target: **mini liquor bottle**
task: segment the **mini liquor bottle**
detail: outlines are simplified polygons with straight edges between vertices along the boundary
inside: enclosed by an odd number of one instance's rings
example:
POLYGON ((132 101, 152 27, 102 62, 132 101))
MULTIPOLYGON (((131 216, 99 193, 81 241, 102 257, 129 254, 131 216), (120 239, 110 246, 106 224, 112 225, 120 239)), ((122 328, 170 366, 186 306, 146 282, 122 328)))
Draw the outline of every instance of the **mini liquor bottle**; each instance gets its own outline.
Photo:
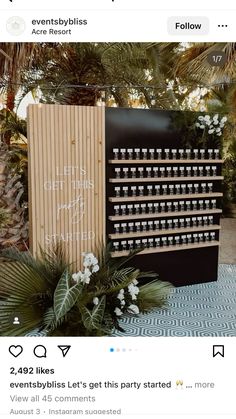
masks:
POLYGON ((141 213, 144 214, 146 213, 146 204, 144 203, 145 204, 141 204, 141 213))
POLYGON ((120 230, 120 224, 114 224, 115 233, 118 234, 119 234, 120 230))
POLYGON ((153 204, 151 203, 149 203, 147 204, 148 208, 148 212, 150 215, 153 211, 153 204))
POLYGON ((182 244, 186 244, 187 240, 187 239, 186 235, 181 235, 181 238, 182 244))
POLYGON ((115 251, 119 251, 119 242, 113 242, 113 250, 115 251))
POLYGON ((192 217, 192 225, 193 227, 197 226, 197 221, 196 217, 192 217))
POLYGON ((151 161, 152 160, 154 160, 155 156, 155 149, 149 149, 149 153, 151 161))
POLYGON ((135 186, 131 186, 132 197, 133 196, 134 198, 137 194, 137 187, 135 186))
POLYGON ((133 149, 129 149, 127 150, 128 154, 128 159, 131 160, 133 159, 133 149))
POLYGON ((193 193, 193 185, 191 184, 187 184, 188 193, 191 194, 193 193))
POLYGON ((190 218, 186 218, 186 227, 190 227, 190 218))
POLYGON ((202 161, 205 157, 205 149, 200 149, 200 159, 202 159, 202 161))
POLYGON ((139 177, 142 178, 143 178, 144 174, 144 168, 142 167, 138 167, 139 177))
POLYGON ((136 178, 136 169, 137 168, 133 167, 129 170, 131 171, 131 176, 132 178, 136 178))
POLYGON ((129 177, 128 176, 129 168, 123 168, 123 176, 125 179, 129 177))
POLYGON ((162 185, 162 191, 163 195, 167 195, 167 190, 168 186, 166 185, 162 185))
POLYGON ((179 219, 179 222, 180 228, 184 228, 185 226, 185 220, 186 219, 183 218, 179 219))
POLYGON ((122 205, 120 206, 122 214, 122 215, 126 215, 126 205, 122 205))
POLYGON ((210 166, 206 166, 205 168, 206 172, 206 176, 210 176, 210 166))
POLYGON ((172 159, 175 160, 177 159, 177 149, 172 149, 171 151, 172 155, 172 159))
POLYGON ((142 247, 147 248, 148 246, 147 241, 149 240, 145 239, 142 239, 142 247))
POLYGON ((180 201, 179 203, 180 207, 180 211, 184 211, 184 201, 180 201))
POLYGON ((159 211, 159 203, 154 203, 153 205, 154 209, 154 213, 158 213, 159 211))
POLYGON ((171 212, 172 210, 172 202, 167 202, 166 206, 167 204, 167 212, 171 212))
POLYGON ((157 159, 161 160, 162 158, 162 150, 160 149, 156 149, 157 157, 157 159))
POLYGON ((210 209, 210 201, 209 200, 205 200, 204 204, 205 202, 205 209, 208 209, 206 210, 210 209))
POLYGON ((178 201, 174 201, 173 204, 175 213, 176 212, 178 212, 178 209, 179 205, 178 201))
POLYGON ((198 167, 197 166, 193 166, 192 168, 193 172, 193 176, 196 177, 198 174, 198 167))
POLYGON ((159 171, 160 169, 161 178, 164 178, 165 176, 165 168, 164 167, 160 167, 159 171))
POLYGON ((153 186, 151 185, 147 185, 148 196, 152 196, 152 192, 153 186))
POLYGON ((175 192, 178 196, 180 193, 180 184, 176 184, 175 187, 175 192))
POLYGON ((198 201, 194 200, 192 202, 192 208, 194 211, 197 210, 197 202, 198 201))
POLYGON ((212 209, 216 209, 216 199, 212 199, 214 200, 211 200, 211 203, 212 209))
POLYGON ((184 159, 184 150, 183 149, 179 149, 179 157, 180 159, 184 159))
POLYGON ((156 185, 154 186, 155 190, 155 194, 157 195, 160 195, 160 185, 156 185))
POLYGON ((128 197, 128 187, 122 187, 123 195, 124 197, 128 197))
POLYGON ((202 183, 201 185, 202 193, 206 193, 206 183, 202 183))
POLYGON ((144 186, 138 186, 139 196, 143 196, 144 194, 144 186))
POLYGON ((198 243, 198 235, 199 234, 195 233, 193 235, 193 243, 198 243))
POLYGON ((212 175, 215 176, 217 175, 217 167, 215 166, 213 166, 211 167, 212 171, 212 175))
POLYGON ((186 156, 186 157, 189 161, 191 158, 191 149, 187 149, 185 150, 186 156))
POLYGON ((123 160, 127 159, 126 158, 126 149, 122 148, 121 150, 120 148, 121 158, 123 160))
POLYGON ((117 148, 113 148, 113 158, 116 160, 120 159, 119 158, 119 149, 117 148))
POLYGON ((142 240, 139 239, 135 240, 135 248, 137 248, 137 249, 141 248, 141 241, 142 240))
POLYGON ((139 148, 135 148, 134 150, 135 154, 135 159, 138 160, 140 159, 140 149, 139 148))
POLYGON ((173 228, 176 229, 179 227, 179 220, 177 219, 173 219, 173 228))
POLYGON ((172 221, 173 220, 167 220, 167 229, 172 229, 173 224, 172 221))
POLYGON ((213 159, 213 149, 208 149, 208 159, 213 159))
POLYGON ((198 226, 202 226, 203 222, 203 221, 202 217, 197 217, 197 220, 198 226))
POLYGON ((169 185, 169 191, 170 195, 173 195, 174 193, 174 185, 169 185))
POLYGON ((165 159, 170 159, 170 150, 168 149, 164 149, 165 157, 165 159))
POLYGON ((135 226, 136 232, 140 232, 140 224, 141 226, 140 222, 135 222, 135 226))
POLYGON ((158 177, 158 167, 153 167, 153 174, 154 178, 158 177))
POLYGON ((193 149, 194 157, 195 160, 199 159, 198 158, 198 149, 193 149))
POLYGON ((120 174, 121 170, 120 168, 115 168, 115 173, 116 179, 120 178, 120 174))
POLYGON ((155 247, 160 247, 160 238, 155 238, 155 247))
POLYGON ((160 222, 160 226, 161 230, 164 230, 166 226, 166 221, 165 220, 161 220, 160 222))
POLYGON ((201 166, 199 166, 199 176, 203 176, 203 167, 201 166))
POLYGON ((208 217, 207 216, 203 216, 203 225, 206 226, 208 225, 208 217))
MULTIPOLYGON (((161 202, 160 204, 161 212, 165 212, 165 203, 161 202)), ((155 208, 155 203, 154 206, 155 208)))
POLYGON ((198 234, 199 238, 199 243, 203 242, 203 233, 200 233, 198 234))
POLYGON ((213 183, 209 183, 207 184, 208 190, 208 192, 211 193, 213 192, 213 183))
POLYGON ((203 204, 203 200, 199 200, 198 202, 199 206, 199 209, 202 210, 204 209, 203 204))
POLYGON ((214 241, 216 239, 216 235, 215 232, 210 232, 210 237, 211 241, 214 241))
POLYGON ((150 167, 146 167, 146 171, 148 179, 149 178, 151 178, 151 176, 152 168, 150 167))
POLYGON ((128 240, 128 247, 130 251, 133 250, 134 246, 134 244, 133 240, 128 240))
POLYGON ((134 206, 135 212, 135 214, 139 214, 140 212, 140 205, 139 204, 135 204, 134 206))
POLYGON ((207 241, 205 242, 209 241, 209 233, 207 232, 208 233, 204 233, 204 241, 207 241))
POLYGON ((153 238, 149 238, 148 241, 148 246, 149 248, 153 248, 154 242, 153 238))
POLYGON ((122 233, 126 233, 127 231, 127 223, 121 223, 122 233))
POLYGON ((198 184, 194 184, 194 193, 199 193, 199 185, 198 184))
POLYGON ((148 221, 148 229, 149 231, 153 231, 153 221, 148 221))
POLYGON ((218 149, 214 149, 214 157, 215 159, 219 159, 219 150, 218 149))
POLYGON ((142 158, 143 160, 147 160, 147 150, 148 149, 144 148, 142 150, 142 158))
POLYGON ((171 167, 167 167, 167 177, 171 177, 172 173, 172 171, 171 167))
POLYGON ((174 239, 175 244, 178 245, 180 244, 180 236, 175 236, 174 239))
POLYGON ((127 250, 127 241, 126 240, 122 240, 121 242, 121 246, 123 251, 127 250))
POLYGON ((191 201, 186 201, 186 210, 189 211, 191 210, 191 201))
POLYGON ((118 206, 117 204, 115 207, 114 205, 115 215, 115 216, 119 216, 120 208, 119 204, 118 206))
POLYGON ((191 174, 191 167, 189 166, 187 167, 186 168, 187 176, 189 176, 190 178, 191 174))
POLYGON ((167 237, 165 236, 161 238, 161 242, 163 247, 167 246, 167 237))
POLYGON ((154 223, 154 228, 155 230, 159 230, 160 226, 160 221, 158 220, 154 220, 153 225, 154 223))
POLYGON ((134 224, 135 223, 131 222, 129 223, 128 224, 129 232, 133 232, 134 230, 134 224))
POLYGON ((187 242, 188 244, 192 243, 192 235, 191 234, 187 234, 187 242))
POLYGON ((173 236, 169 236, 168 239, 168 245, 171 246, 173 245, 173 236))
POLYGON ((208 217, 209 225, 213 225, 213 216, 210 216, 208 217))
POLYGON ((116 187, 114 188, 115 192, 115 197, 120 197, 121 188, 120 187, 116 187))
POLYGON ((144 221, 140 224, 142 225, 142 230, 143 232, 147 231, 147 223, 148 222, 144 221))
POLYGON ((182 165, 180 168, 179 166, 180 176, 180 177, 184 177, 185 175, 185 169, 182 165))
POLYGON ((178 177, 178 167, 174 166, 176 167, 173 167, 173 177, 178 177))

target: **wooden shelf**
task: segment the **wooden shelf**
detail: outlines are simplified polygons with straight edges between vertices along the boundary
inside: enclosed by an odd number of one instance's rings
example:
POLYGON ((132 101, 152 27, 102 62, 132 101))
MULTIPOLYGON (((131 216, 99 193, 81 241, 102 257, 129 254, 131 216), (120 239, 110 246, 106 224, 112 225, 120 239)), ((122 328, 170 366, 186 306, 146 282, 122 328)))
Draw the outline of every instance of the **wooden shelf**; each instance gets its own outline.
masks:
POLYGON ((154 183, 165 182, 172 182, 193 181, 201 181, 205 180, 206 181, 210 181, 223 180, 224 176, 188 176, 190 177, 185 176, 183 177, 162 177, 164 178, 159 177, 153 178, 155 177, 145 178, 110 178, 109 181, 111 183, 122 183, 120 184, 129 183, 151 183, 156 182, 154 183))
POLYGON ((110 221, 116 221, 129 220, 129 221, 141 219, 148 219, 165 218, 185 216, 200 215, 206 215, 219 214, 223 213, 221 209, 210 209, 208 210, 196 210, 188 211, 170 212, 166 212, 147 214, 148 213, 143 214, 139 214, 135 215, 136 214, 128 215, 110 216, 108 217, 110 221))
POLYGON ((204 193, 194 194, 164 195, 141 196, 131 197, 109 197, 109 202, 133 202, 152 201, 175 200, 186 199, 196 199, 205 198, 222 197, 224 193, 215 192, 211 193, 204 193))
POLYGON ((112 160, 108 160, 109 164, 119 164, 117 165, 126 164, 155 164, 195 164, 193 163, 200 164, 219 164, 223 163, 223 159, 204 159, 206 160, 200 159, 188 159, 190 160, 184 159, 168 159, 170 160, 165 159, 165 160, 156 159, 150 160, 152 159, 144 159, 122 160, 118 160, 110 159, 112 160))
MULTIPOLYGON (((157 253, 171 252, 176 251, 194 249, 198 249, 202 248, 207 247, 219 246, 219 241, 211 241, 213 242, 208 242, 198 243, 194 244, 194 243, 183 245, 184 244, 178 245, 168 246, 156 248, 149 248, 144 250, 137 254, 139 255, 137 256, 141 255, 157 253)), ((122 257, 127 256, 131 253, 128 251, 116 251, 118 252, 113 252, 111 253, 111 257, 115 258, 116 257, 122 257)))
POLYGON ((206 231, 214 231, 219 230, 222 228, 218 225, 210 225, 208 226, 190 227, 173 229, 155 230, 151 231, 139 232, 121 233, 117 234, 109 234, 109 238, 115 240, 120 240, 128 238, 148 237, 177 234, 197 232, 206 231))

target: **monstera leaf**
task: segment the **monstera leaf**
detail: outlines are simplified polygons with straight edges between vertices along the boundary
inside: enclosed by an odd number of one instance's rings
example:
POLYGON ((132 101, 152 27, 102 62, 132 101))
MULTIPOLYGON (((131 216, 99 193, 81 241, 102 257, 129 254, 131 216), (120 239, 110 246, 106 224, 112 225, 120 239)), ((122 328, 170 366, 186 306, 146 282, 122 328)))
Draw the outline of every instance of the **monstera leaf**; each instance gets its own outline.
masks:
POLYGON ((86 329, 91 330, 96 329, 100 329, 102 321, 103 321, 106 303, 106 297, 104 296, 100 299, 99 304, 94 306, 93 310, 91 311, 84 306, 80 306, 80 310, 82 318, 83 323, 86 329))
POLYGON ((82 288, 82 284, 76 284, 72 286, 70 283, 71 277, 69 272, 67 268, 63 274, 57 285, 54 295, 54 312, 57 321, 66 314, 75 304, 81 292, 82 288))

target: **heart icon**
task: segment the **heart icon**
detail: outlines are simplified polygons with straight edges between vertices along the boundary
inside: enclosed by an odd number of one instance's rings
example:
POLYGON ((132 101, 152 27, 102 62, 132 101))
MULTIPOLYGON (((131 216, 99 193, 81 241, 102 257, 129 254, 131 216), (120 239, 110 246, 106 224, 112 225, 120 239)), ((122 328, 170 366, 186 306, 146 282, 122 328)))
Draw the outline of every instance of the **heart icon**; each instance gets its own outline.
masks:
POLYGON ((9 350, 10 354, 14 356, 16 359, 23 351, 23 347, 20 345, 16 345, 18 346, 11 345, 9 348, 9 350))

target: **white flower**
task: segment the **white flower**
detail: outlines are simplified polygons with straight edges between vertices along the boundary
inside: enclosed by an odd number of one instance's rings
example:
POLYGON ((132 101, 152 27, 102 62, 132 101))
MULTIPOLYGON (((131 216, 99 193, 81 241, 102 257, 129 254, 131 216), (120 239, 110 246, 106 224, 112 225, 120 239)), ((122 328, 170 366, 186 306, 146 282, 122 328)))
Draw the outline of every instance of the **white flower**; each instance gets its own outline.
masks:
POLYGON ((139 309, 137 305, 131 304, 127 309, 128 312, 135 314, 139 314, 139 309))
POLYGON ((81 271, 78 272, 73 274, 72 273, 72 278, 75 282, 79 282, 81 280, 81 276, 83 275, 81 271))
POLYGON ((225 115, 221 120, 220 122, 224 124, 227 120, 227 117, 225 115))
POLYGON ((129 283, 128 289, 129 293, 135 295, 137 295, 139 292, 139 287, 135 286, 132 282, 130 285, 129 283))
POLYGON ((118 294, 117 297, 119 300, 123 300, 124 298, 124 289, 121 289, 118 294))
POLYGON ((215 129, 212 129, 208 130, 208 133, 210 134, 214 133, 215 129))
POLYGON ((205 121, 209 121, 210 119, 210 115, 205 115, 205 117, 203 118, 205 121))
POLYGON ((215 135, 220 136, 223 134, 220 132, 215 135))
POLYGON ((218 119, 219 115, 217 114, 213 116, 213 121, 218 121, 218 119))
POLYGON ((114 311, 117 316, 121 316, 123 314, 120 308, 116 307, 114 311))
POLYGON ((90 266, 98 264, 98 260, 97 259, 93 254, 94 253, 85 253, 84 256, 84 264, 83 262, 84 267, 90 267, 90 266))
POLYGON ((220 127, 216 128, 215 132, 216 131, 217 132, 221 132, 221 128, 220 127))
POLYGON ((208 120, 204 122, 207 124, 205 125, 210 126, 211 124, 211 120, 208 120))
POLYGON ((125 306, 126 303, 124 299, 120 301, 121 307, 125 306))
POLYGON ((99 271, 99 265, 97 264, 95 264, 92 269, 92 273, 95 273, 99 271))
POLYGON ((195 126, 199 128, 200 127, 200 123, 198 121, 197 123, 196 121, 195 126))
POLYGON ((199 129, 200 128, 201 129, 205 129, 205 125, 200 125, 199 129))
POLYGON ((135 279, 131 282, 135 285, 139 284, 138 283, 138 280, 136 279, 135 279))
POLYGON ((99 301, 98 297, 94 297, 93 300, 94 305, 98 305, 99 301))
POLYGON ((90 270, 87 268, 86 267, 83 273, 82 272, 80 276, 81 278, 81 282, 84 284, 89 284, 90 282, 90 278, 92 274, 90 270))
POLYGON ((203 121, 204 119, 204 117, 203 116, 199 116, 198 119, 199 121, 203 121))

